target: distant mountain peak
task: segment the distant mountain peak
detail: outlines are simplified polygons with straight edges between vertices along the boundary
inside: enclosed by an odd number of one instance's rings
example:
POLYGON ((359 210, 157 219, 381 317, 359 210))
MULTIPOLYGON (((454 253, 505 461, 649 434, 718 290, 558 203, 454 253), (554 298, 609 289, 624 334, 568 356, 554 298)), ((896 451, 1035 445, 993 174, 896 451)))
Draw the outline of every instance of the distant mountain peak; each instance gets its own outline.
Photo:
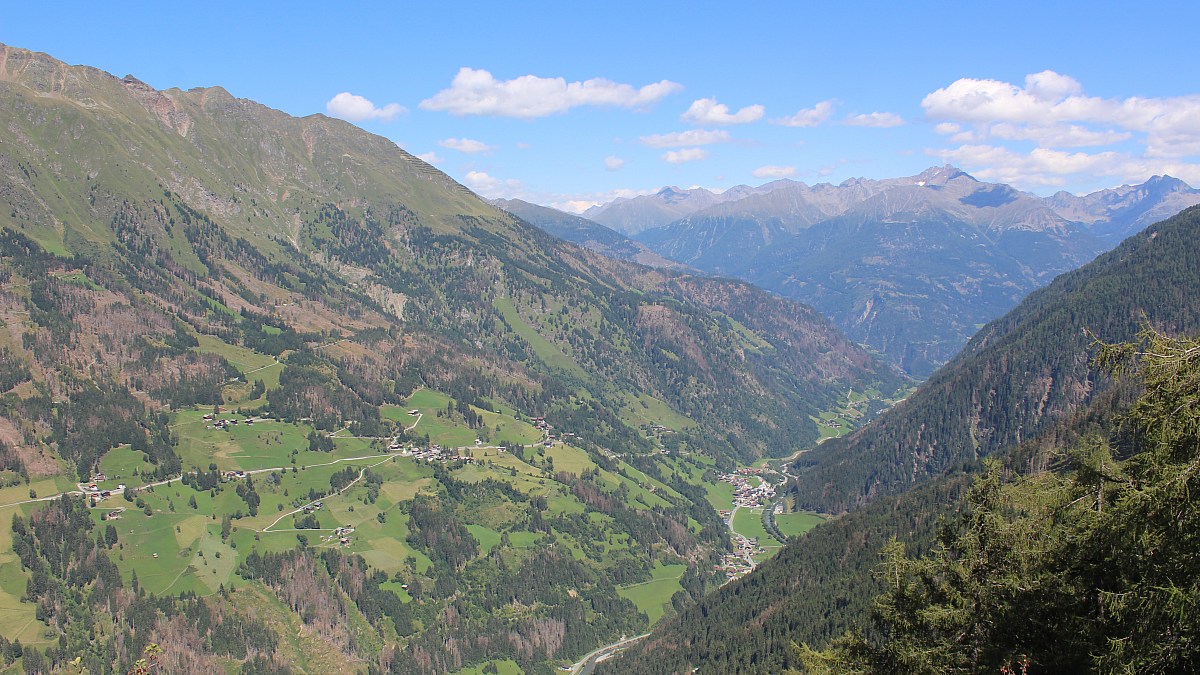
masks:
POLYGON ((1165 192, 1177 190, 1190 190, 1192 187, 1181 179, 1163 174, 1165 175, 1155 175, 1149 178, 1144 184, 1145 187, 1165 192))
POLYGON ((914 181, 919 185, 941 185, 960 177, 964 177, 976 182, 976 179, 960 169, 948 164, 940 167, 932 167, 926 170, 914 177, 914 181))
POLYGON ((665 202, 671 204, 682 202, 698 196, 707 197, 713 195, 710 191, 698 187, 686 189, 682 189, 676 186, 665 186, 654 195, 665 202))
POLYGON ((128 74, 121 79, 121 82, 128 87, 149 91, 155 91, 154 88, 131 74, 128 74))
POLYGON ((1085 224, 1093 233, 1111 242, 1118 241, 1152 224, 1200 202, 1200 192, 1184 181, 1168 175, 1156 175, 1139 184, 1127 184, 1078 196, 1065 192, 1056 193, 1046 201, 1055 211, 1068 220, 1085 224))

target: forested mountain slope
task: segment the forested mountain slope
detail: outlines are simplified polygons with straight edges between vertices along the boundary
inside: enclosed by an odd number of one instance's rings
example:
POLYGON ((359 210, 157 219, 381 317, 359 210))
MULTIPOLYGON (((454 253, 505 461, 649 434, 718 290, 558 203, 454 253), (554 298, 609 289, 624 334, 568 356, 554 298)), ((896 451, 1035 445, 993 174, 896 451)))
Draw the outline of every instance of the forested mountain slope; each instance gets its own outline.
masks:
POLYGON ((0 135, 5 204, 0 223, 56 254, 72 254, 128 277, 138 267, 132 287, 200 333, 229 329, 229 313, 212 311, 213 299, 237 311, 260 312, 298 331, 348 334, 369 327, 402 327, 416 343, 407 350, 416 359, 435 355, 434 340, 459 345, 495 383, 524 379, 530 390, 587 391, 617 412, 631 390, 666 402, 682 415, 711 417, 724 427, 725 451, 750 455, 799 447, 817 435, 808 416, 773 414, 786 409, 813 413, 850 385, 871 379, 898 382, 809 308, 776 299, 747 285, 660 272, 607 259, 560 242, 483 202, 444 175, 385 140, 321 115, 298 119, 231 96, 219 88, 158 92, 132 78, 121 80, 91 69, 67 66, 44 56, 4 47, 0 81, 11 115, 0 135), (727 394, 727 382, 741 382, 739 397, 727 394), (731 320, 747 330, 729 330, 731 320))
POLYGON ((654 634, 601 672, 648 673, 777 673, 801 664, 793 643, 822 647, 852 627, 870 635, 871 598, 886 589, 874 576, 882 548, 895 536, 917 555, 931 551, 943 518, 954 522, 966 489, 985 455, 999 456, 1010 473, 1032 474, 1068 464, 1062 453, 1089 438, 1110 438, 1115 455, 1127 457, 1138 449, 1135 440, 1116 433, 1116 422, 1138 394, 1135 382, 1115 382, 1090 363, 1095 353, 1093 338, 1083 329, 1108 342, 1134 341, 1145 322, 1171 334, 1194 334, 1200 330, 1199 208, 1192 208, 1139 234, 1084 268, 1063 276, 984 329, 961 356, 944 367, 910 397, 855 434, 827 441, 800 459, 796 498, 816 508, 851 511, 812 530, 745 578, 731 583, 656 630, 654 634))
POLYGON ((128 672, 148 646, 165 672, 442 672, 499 663, 532 671, 553 669, 620 635, 643 631, 661 612, 689 604, 712 584, 712 563, 728 545, 728 533, 706 497, 706 480, 738 459, 793 452, 818 437, 813 415, 832 408, 850 389, 895 389, 904 379, 849 341, 815 311, 750 286, 612 260, 558 239, 487 203, 386 140, 320 115, 298 119, 213 88, 165 91, 12 47, 0 47, 0 406, 1 607, 0 661, 32 672, 63 667, 76 656, 91 673, 128 672), (647 581, 667 598, 640 594, 647 581))
POLYGON ((877 496, 905 491, 933 476, 1030 439, 1087 403, 1104 383, 1089 366, 1087 348, 1093 337, 1112 342, 1131 339, 1143 321, 1169 333, 1188 332, 1200 328, 1200 209, 1194 208, 1148 228, 1079 270, 1064 274, 1044 289, 1035 292, 1010 313, 984 327, 955 359, 938 371, 911 396, 861 431, 823 444, 798 460, 797 497, 810 507, 832 512, 855 508, 877 496))
POLYGON ((1056 470, 1014 476, 990 460, 959 504, 962 513, 948 520, 935 548, 915 557, 897 542, 887 545, 877 577, 883 588, 874 601, 870 635, 861 631, 841 637, 826 651, 800 650, 808 673, 869 673, 1120 672, 1168 673, 1193 672, 1200 666, 1200 513, 1193 498, 1200 485, 1200 408, 1195 397, 1200 381, 1200 344, 1194 336, 1168 336, 1147 327, 1131 342, 1097 345, 1097 364, 1140 392, 1111 422, 1121 430, 1115 435, 1092 434, 1056 449, 1056 470))

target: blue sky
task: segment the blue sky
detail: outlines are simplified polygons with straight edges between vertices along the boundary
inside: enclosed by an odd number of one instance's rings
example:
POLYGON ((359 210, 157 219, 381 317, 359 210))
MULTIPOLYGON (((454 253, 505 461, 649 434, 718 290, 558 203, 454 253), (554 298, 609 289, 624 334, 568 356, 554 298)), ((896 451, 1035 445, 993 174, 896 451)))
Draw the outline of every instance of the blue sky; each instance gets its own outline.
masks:
POLYGON ((158 88, 216 86, 295 115, 335 114, 394 141, 487 197, 517 197, 570 209, 671 185, 717 189, 787 177, 812 183, 916 174, 928 166, 952 163, 983 179, 1006 182, 1040 194, 1093 191, 1168 172, 1200 187, 1200 51, 1195 40, 1200 3, 803 3, 610 2, 594 3, 335 3, 93 3, 10 3, 0 17, 0 41, 143 80, 158 88))

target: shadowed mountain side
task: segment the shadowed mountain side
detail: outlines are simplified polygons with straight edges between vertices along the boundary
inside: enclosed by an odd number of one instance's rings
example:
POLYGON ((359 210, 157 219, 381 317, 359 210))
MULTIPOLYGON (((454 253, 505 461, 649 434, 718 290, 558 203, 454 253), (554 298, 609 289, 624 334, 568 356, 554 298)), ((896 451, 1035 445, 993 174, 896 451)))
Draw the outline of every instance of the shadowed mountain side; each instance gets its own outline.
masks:
POLYGON ((1039 473, 1085 437, 1110 438, 1120 456, 1133 454, 1127 434, 1116 424, 1140 392, 1136 382, 1122 381, 1118 387, 1090 366, 1090 331, 1105 341, 1134 340, 1144 320, 1168 333, 1193 334, 1200 330, 1200 206, 1148 228, 1088 265, 1064 275, 982 330, 965 350, 904 401, 858 432, 825 442, 796 462, 800 480, 790 493, 800 506, 833 511, 852 510, 809 531, 746 577, 730 583, 655 630, 652 635, 598 672, 634 675, 669 673, 768 674, 801 667, 796 643, 821 648, 850 629, 868 630, 872 600, 886 586, 875 576, 881 549, 895 536, 912 556, 933 551, 943 519, 953 520, 969 482, 986 455, 996 455, 1012 473, 1039 473))
POLYGON ((1192 331, 1200 326, 1200 258, 1200 209, 1193 208, 1151 227, 1084 267, 1061 276, 1045 288, 1033 293, 1015 309, 984 327, 958 356, 932 376, 913 395, 855 434, 823 444, 797 461, 800 476, 795 494, 807 506, 835 513, 856 507, 877 496, 904 491, 933 476, 1030 439, 1092 399, 1101 384, 1089 366, 1087 350, 1093 335, 1110 343, 1132 339, 1144 318, 1159 329, 1172 333, 1192 331))

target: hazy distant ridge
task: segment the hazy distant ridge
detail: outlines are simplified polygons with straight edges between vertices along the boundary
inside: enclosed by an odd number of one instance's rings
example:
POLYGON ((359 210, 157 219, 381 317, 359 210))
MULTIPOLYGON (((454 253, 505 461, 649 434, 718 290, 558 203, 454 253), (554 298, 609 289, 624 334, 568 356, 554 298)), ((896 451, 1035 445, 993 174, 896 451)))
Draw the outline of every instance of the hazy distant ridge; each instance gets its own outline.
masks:
POLYGON ((707 190, 666 188, 656 194, 615 201, 587 210, 588 218, 631 234, 663 256, 708 272, 738 277, 815 306, 836 322, 850 337, 879 351, 912 374, 924 376, 954 355, 978 326, 1004 313, 1031 291, 1061 273, 1080 266, 1142 228, 1200 202, 1200 191, 1175 178, 1155 176, 1142 185, 1118 187, 1078 197, 1061 192, 1047 199, 1006 185, 982 182, 953 166, 934 167, 914 176, 880 180, 852 179, 837 185, 776 181, 754 189, 743 185, 717 195, 707 190))

